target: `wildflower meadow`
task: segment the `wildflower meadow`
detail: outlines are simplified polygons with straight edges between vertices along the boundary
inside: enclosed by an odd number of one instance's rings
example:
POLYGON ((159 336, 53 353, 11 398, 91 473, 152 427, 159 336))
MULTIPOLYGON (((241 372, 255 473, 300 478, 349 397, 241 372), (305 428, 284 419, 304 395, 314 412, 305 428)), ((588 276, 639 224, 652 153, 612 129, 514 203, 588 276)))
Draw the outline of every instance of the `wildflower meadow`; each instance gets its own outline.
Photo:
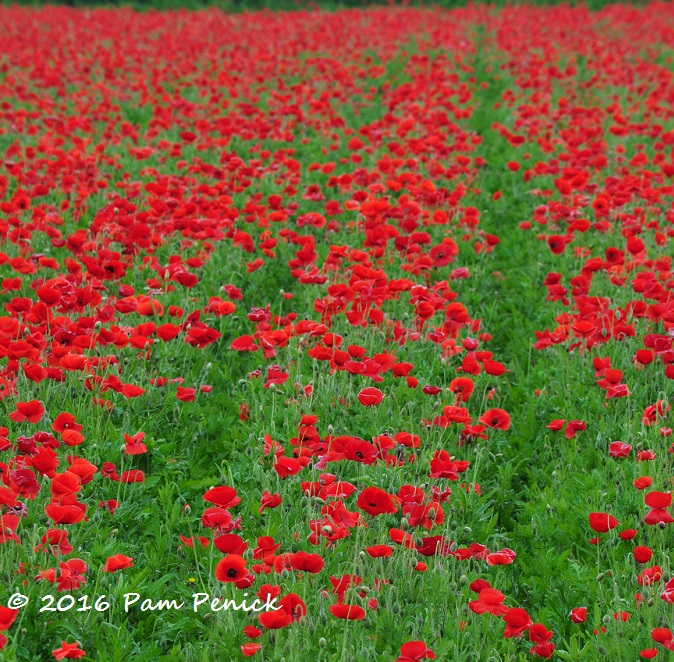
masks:
POLYGON ((674 4, 653 1, 639 6, 434 6, 227 12, 215 6, 194 11, 0 5, 0 659, 12 662, 67 660, 346 662, 440 660, 455 662, 584 661, 666 659, 674 648, 673 486, 674 272, 674 4))

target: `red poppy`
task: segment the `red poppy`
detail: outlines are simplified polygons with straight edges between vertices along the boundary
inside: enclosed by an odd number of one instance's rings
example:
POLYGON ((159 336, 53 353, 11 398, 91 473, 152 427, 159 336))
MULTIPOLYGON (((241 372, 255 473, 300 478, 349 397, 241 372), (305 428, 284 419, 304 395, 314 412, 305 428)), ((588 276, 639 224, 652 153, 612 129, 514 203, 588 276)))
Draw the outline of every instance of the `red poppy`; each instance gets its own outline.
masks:
POLYGON ((293 621, 292 615, 284 610, 279 610, 277 611, 269 611, 260 613, 258 617, 261 626, 266 629, 280 629, 289 626, 293 621))
POLYGON ((571 610, 570 614, 570 618, 573 623, 581 623, 585 622, 587 615, 587 607, 578 607, 571 610))
POLYGON ((645 546, 638 546, 633 550, 633 554, 637 562, 642 564, 650 561, 653 555, 653 551, 649 548, 645 546))
POLYGON ((674 519, 667 509, 672 503, 672 493, 668 493, 654 491, 645 495, 645 503, 651 508, 644 518, 644 522, 651 526, 658 524, 665 524, 674 523, 674 519))
POLYGON ((504 638, 513 638, 520 637, 525 631, 531 627, 533 623, 530 618, 528 613, 523 608, 512 608, 504 614, 503 619, 506 624, 506 627, 504 633, 504 638))
POLYGON ((56 524, 73 524, 82 521, 85 517, 86 507, 79 505, 58 505, 52 504, 45 507, 45 514, 56 524))
POLYGON ((628 457, 632 449, 632 446, 621 441, 614 441, 609 446, 609 452, 611 457, 618 458, 623 458, 628 457))
POLYGON ((558 235, 553 235, 548 238, 547 242, 550 249, 553 253, 557 255, 562 254, 565 250, 567 242, 566 237, 558 235))
POLYGON ((485 412, 478 420, 488 427, 504 430, 508 430, 511 422, 509 414, 505 410, 499 409, 492 409, 485 412))
POLYGON ((124 434, 125 448, 124 452, 128 455, 138 455, 147 452, 147 448, 143 441, 145 436, 144 432, 140 431, 133 435, 124 434))
POLYGON ((16 422, 28 421, 30 423, 36 423, 40 421, 44 413, 44 407, 40 401, 36 400, 24 402, 16 402, 16 410, 9 414, 10 419, 16 422))
POLYGON ((326 563, 320 555, 300 551, 289 556, 289 562, 291 567, 296 570, 305 571, 311 573, 317 573, 321 571, 326 563))
POLYGON ((465 377, 460 377, 451 381, 449 387, 450 391, 456 394, 456 400, 457 404, 463 402, 468 402, 474 390, 474 383, 472 379, 465 377))
POLYGON ((204 500, 222 508, 230 508, 239 504, 241 500, 237 497, 237 493, 234 488, 227 486, 219 486, 208 490, 203 496, 204 500))
POLYGON ((393 552, 393 548, 388 545, 376 545, 365 548, 365 550, 371 557, 375 558, 386 557, 390 557, 393 552))
POLYGON ((73 551, 73 547, 68 543, 68 533, 66 530, 50 529, 41 537, 41 544, 36 546, 33 550, 38 551, 42 550, 45 551, 49 550, 54 554, 60 553, 61 555, 66 555, 73 551))
POLYGON ((4 606, 0 606, 0 631, 5 631, 9 629, 16 619, 19 613, 19 609, 13 609, 4 606))
POLYGON ((423 659, 437 659, 435 654, 423 641, 416 640, 405 643, 401 646, 400 655, 394 662, 416 662, 423 659))
POLYGON ((337 618, 349 620, 362 620, 366 614, 363 608, 357 605, 349 605, 342 603, 332 605, 329 609, 330 613, 337 618))
POLYGON ((618 520, 607 513, 595 512, 589 514, 588 518, 589 518, 590 527, 595 531, 601 533, 605 533, 618 526, 618 520))
POLYGON ((59 574, 56 578, 57 588, 58 591, 69 591, 77 589, 88 582, 84 575, 87 569, 86 564, 80 559, 71 559, 60 563, 59 570, 59 574))
POLYGON ((215 576, 218 581, 228 583, 236 582, 245 577, 248 573, 245 559, 241 556, 237 554, 228 554, 217 563, 215 570, 215 576))
POLYGON ((368 387, 361 390, 358 394, 358 399, 361 404, 365 406, 375 406, 381 403, 385 395, 378 389, 374 387, 368 387))
POLYGON ((483 588, 479 593, 477 599, 468 603, 470 610, 477 614, 481 614, 488 613, 497 616, 502 616, 510 610, 506 605, 502 604, 506 597, 500 591, 490 588, 483 588))
POLYGON ((86 656, 86 652, 80 649, 80 644, 77 642, 73 643, 69 643, 62 641, 61 647, 52 651, 52 654, 58 662, 59 661, 65 659, 78 659, 86 656))
POLYGON ((375 516, 383 514, 393 514, 397 512, 397 507, 391 495, 377 487, 370 486, 363 490, 359 496, 357 502, 357 506, 366 512, 370 515, 375 516))
POLYGON ((256 654, 261 648, 261 644, 252 642, 244 643, 240 648, 244 657, 250 657, 256 654))
POLYGON ((129 557, 121 554, 117 554, 108 558, 104 568, 104 572, 115 572, 124 569, 129 568, 134 566, 132 557, 129 557))
POLYGON ((273 509, 278 507, 283 501, 280 495, 276 493, 272 495, 268 490, 264 490, 262 496, 260 500, 261 505, 258 510, 258 514, 262 514, 266 508, 273 509))
POLYGON ((54 420, 51 428, 55 431, 61 433, 67 430, 73 430, 79 432, 83 429, 82 425, 77 423, 75 418, 72 414, 65 412, 61 412, 54 420))

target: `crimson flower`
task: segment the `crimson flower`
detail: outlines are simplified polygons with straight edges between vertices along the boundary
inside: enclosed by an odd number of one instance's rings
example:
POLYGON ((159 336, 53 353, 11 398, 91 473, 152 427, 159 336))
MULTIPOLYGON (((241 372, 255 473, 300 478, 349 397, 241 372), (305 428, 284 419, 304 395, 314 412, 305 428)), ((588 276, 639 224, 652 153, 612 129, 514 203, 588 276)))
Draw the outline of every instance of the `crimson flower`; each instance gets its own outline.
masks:
POLYGON ((250 657, 256 654, 261 648, 261 644, 253 642, 247 642, 240 647, 244 657, 250 657))
POLYGON ((597 512, 593 512, 588 515, 590 527, 595 531, 601 533, 605 533, 618 526, 618 520, 614 517, 607 513, 597 512))
POLYGON ((375 406, 381 403, 385 395, 377 388, 373 387, 368 387, 361 390, 358 394, 358 399, 360 403, 364 406, 375 406))
POLYGON ((128 455, 137 455, 147 452, 147 448, 143 441, 145 436, 145 432, 140 431, 133 435, 124 434, 125 448, 124 452, 128 455))
POLYGON ((585 622, 587 615, 587 607, 578 607, 571 610, 570 614, 570 618, 572 622, 577 624, 585 622))
POLYGON ((506 628, 504 632, 504 638, 514 638, 519 637, 528 629, 532 626, 532 622, 526 610, 519 608, 513 608, 504 614, 503 619, 506 624, 506 628))
POLYGON ((423 641, 416 640, 405 643, 401 646, 400 655, 394 662, 415 662, 424 659, 436 659, 436 656, 432 650, 428 648, 426 644, 423 641))
POLYGON ((237 554, 229 554, 222 559, 217 563, 215 571, 215 576, 218 581, 226 583, 232 583, 240 580, 247 576, 246 560, 241 556, 237 554))
POLYGON ((9 629, 16 619, 18 615, 19 611, 18 609, 13 609, 4 606, 0 606, 0 631, 5 631, 9 629))
POLYGON ((64 641, 62 641, 61 647, 52 651, 52 654, 58 662, 59 661, 65 659, 78 659, 86 656, 86 652, 79 648, 80 644, 76 642, 70 644, 64 641))
POLYGON ((357 506, 372 516, 384 514, 393 514, 397 512, 397 507, 392 496, 378 487, 371 486, 364 489, 359 496, 357 502, 357 506))
POLYGON ((120 554, 116 554, 107 559, 103 571, 109 573, 125 569, 134 566, 133 558, 120 554))
POLYGON ((504 594, 497 590, 492 588, 484 588, 479 592, 477 600, 468 602, 470 610, 477 614, 481 614, 488 613, 497 616, 502 616, 510 610, 506 605, 502 604, 505 599, 504 594))
POLYGON ((36 423, 40 421, 45 411, 44 407, 40 401, 36 400, 24 402, 16 402, 16 410, 9 414, 9 418, 17 423, 27 421, 30 423, 36 423))
POLYGON ((478 420, 485 425, 489 427, 504 430, 508 430, 511 422, 509 414, 504 410, 496 408, 486 411, 478 420))
POLYGON ((332 615, 338 618, 348 620, 362 620, 366 614, 362 607, 355 605, 348 605, 343 603, 339 603, 331 606, 329 610, 332 615))

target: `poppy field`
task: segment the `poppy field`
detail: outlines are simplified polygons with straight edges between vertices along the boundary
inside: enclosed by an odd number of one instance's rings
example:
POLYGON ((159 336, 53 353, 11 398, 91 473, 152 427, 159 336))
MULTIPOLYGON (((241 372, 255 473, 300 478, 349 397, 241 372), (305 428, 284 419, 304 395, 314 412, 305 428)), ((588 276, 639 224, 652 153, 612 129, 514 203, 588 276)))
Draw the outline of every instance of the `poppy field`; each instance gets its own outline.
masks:
POLYGON ((21 661, 62 659, 125 660, 414 661, 624 660, 667 659, 674 646, 674 509, 674 436, 670 397, 674 372, 674 5, 652 2, 644 6, 550 7, 383 8, 228 14, 214 8, 195 12, 0 6, 0 571, 0 659, 21 661))

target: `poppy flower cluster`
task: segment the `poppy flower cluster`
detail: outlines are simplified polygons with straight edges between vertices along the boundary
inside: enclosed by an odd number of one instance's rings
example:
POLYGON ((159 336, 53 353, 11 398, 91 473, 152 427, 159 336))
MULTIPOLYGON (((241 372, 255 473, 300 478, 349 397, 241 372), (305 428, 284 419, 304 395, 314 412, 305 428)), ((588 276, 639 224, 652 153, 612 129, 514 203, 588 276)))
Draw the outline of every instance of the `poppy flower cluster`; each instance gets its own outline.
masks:
MULTIPOLYGON (((666 2, 641 7, 611 6, 594 13, 583 6, 426 9, 395 6, 343 11, 139 13, 130 10, 0 7, 0 270, 0 541, 6 575, 35 603, 49 588, 65 606, 95 587, 156 591, 155 571, 178 590, 198 583, 215 595, 274 602, 274 609, 203 622, 232 644, 225 657, 272 655, 301 639, 307 659, 323 648, 399 661, 446 658, 450 641, 468 656, 487 650, 550 658, 562 640, 583 646, 601 636, 608 655, 652 658, 674 648, 668 623, 674 592, 666 550, 671 546, 671 382, 674 377, 674 141, 670 52, 674 12, 666 2), (381 637, 376 630, 393 619, 411 625, 381 637), (664 625, 642 634, 639 623, 664 625)), ((90 633, 52 620, 47 631, 26 612, 0 606, 0 645, 10 657, 81 659, 90 633)), ((119 656, 170 654, 184 645, 181 630, 147 610, 114 635, 119 656)), ((92 610, 85 623, 105 640, 111 628, 92 610)), ((212 643, 206 636, 189 653, 201 658, 212 643)))

